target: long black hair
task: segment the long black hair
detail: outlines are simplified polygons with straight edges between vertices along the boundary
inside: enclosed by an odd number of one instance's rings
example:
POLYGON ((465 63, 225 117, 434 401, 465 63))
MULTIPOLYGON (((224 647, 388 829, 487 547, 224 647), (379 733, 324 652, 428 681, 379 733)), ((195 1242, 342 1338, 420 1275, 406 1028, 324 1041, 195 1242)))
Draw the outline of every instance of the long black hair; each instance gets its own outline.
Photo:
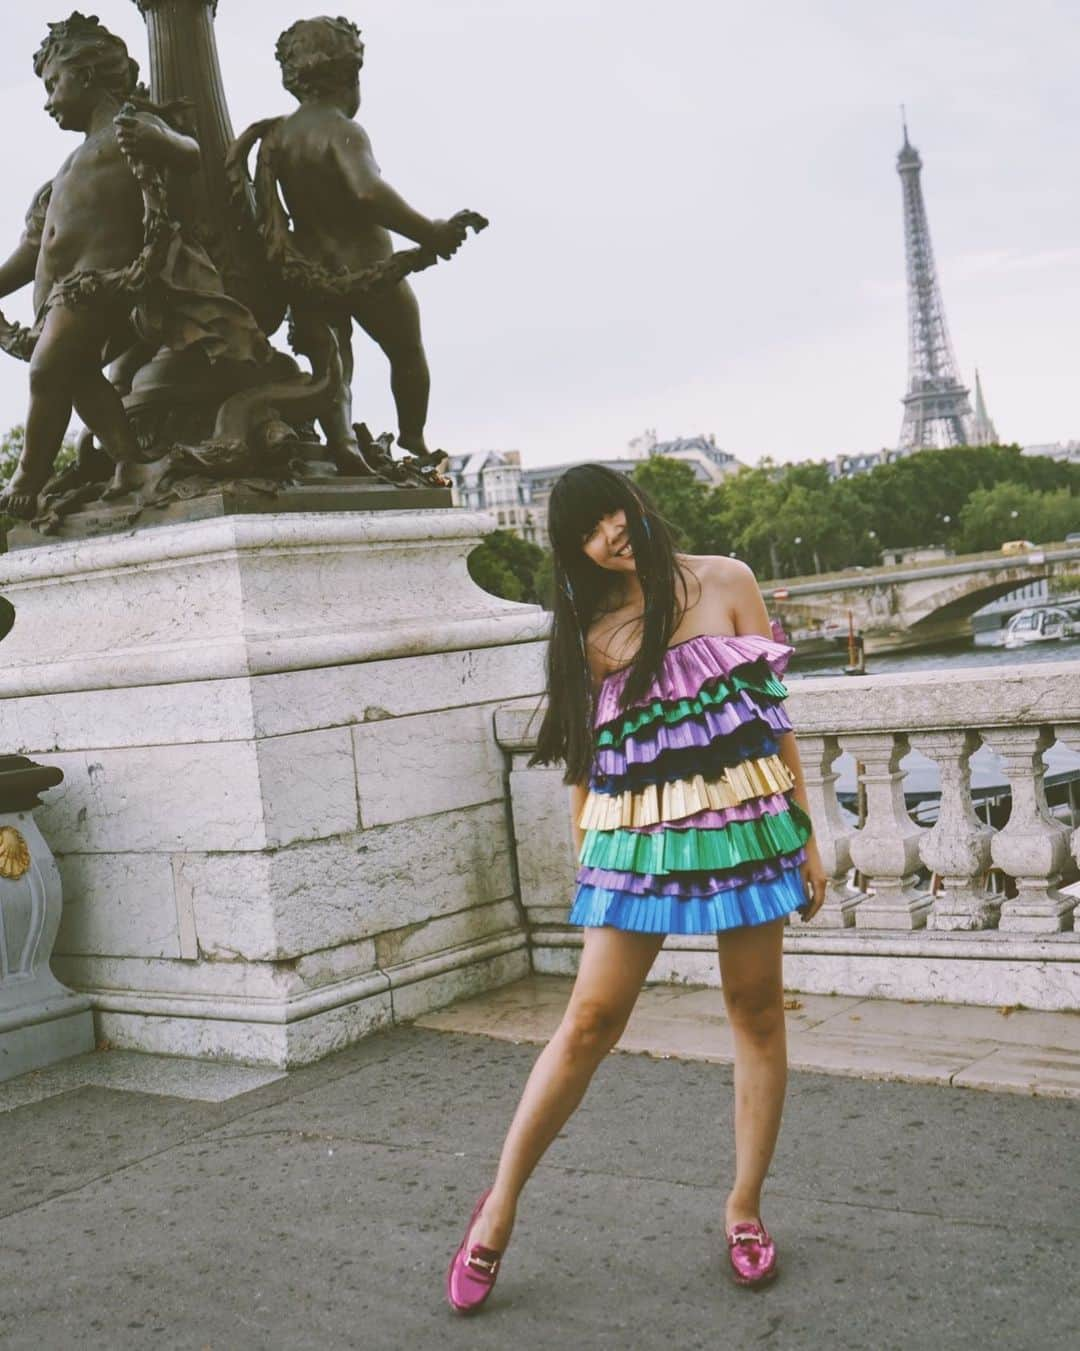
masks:
POLYGON ((553 623, 547 653, 547 708, 529 765, 565 762, 564 784, 580 784, 586 780, 594 749, 594 688, 586 654, 587 635, 596 618, 617 608, 620 601, 619 573, 599 567, 585 553, 582 546, 600 519, 623 509, 644 600, 642 635, 621 696, 622 708, 641 696, 657 674, 671 636, 686 610, 686 582, 676 561, 671 529, 645 491, 624 475, 601 464, 588 463, 569 468, 554 484, 548 507, 548 533, 552 549, 554 578, 553 623), (676 601, 676 585, 682 589, 682 601, 676 601))

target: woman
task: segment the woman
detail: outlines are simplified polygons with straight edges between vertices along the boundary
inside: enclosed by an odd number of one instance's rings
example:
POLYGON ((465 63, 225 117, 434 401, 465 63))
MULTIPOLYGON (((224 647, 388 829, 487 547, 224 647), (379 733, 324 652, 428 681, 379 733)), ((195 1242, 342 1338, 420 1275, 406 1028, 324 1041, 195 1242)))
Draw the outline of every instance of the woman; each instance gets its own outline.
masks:
POLYGON ((667 526, 644 493, 626 477, 598 464, 569 469, 554 485, 548 511, 555 580, 554 624, 548 651, 548 706, 531 763, 565 762, 579 867, 570 921, 584 926, 581 963, 563 1020, 530 1074, 505 1141, 493 1186, 478 1201, 447 1275, 447 1299, 458 1313, 474 1312, 490 1295, 512 1229, 520 1190, 581 1099, 596 1068, 620 1036, 666 933, 716 933, 723 994, 734 1036, 736 1174, 724 1214, 730 1265, 737 1283, 759 1287, 777 1274, 776 1248, 760 1217, 760 1195, 779 1129, 787 1076, 781 957, 785 917, 796 910, 809 921, 824 899, 825 876, 811 831, 798 750, 781 703, 786 691, 779 679, 792 649, 773 641, 765 605, 750 568, 732 558, 677 555, 667 526))

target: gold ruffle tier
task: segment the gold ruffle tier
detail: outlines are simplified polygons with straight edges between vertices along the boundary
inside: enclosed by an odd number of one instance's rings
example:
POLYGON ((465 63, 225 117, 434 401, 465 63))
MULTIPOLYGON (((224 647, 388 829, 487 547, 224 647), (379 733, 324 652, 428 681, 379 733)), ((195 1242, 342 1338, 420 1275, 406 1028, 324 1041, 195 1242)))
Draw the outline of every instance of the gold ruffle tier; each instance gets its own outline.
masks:
POLYGON ((780 755, 772 755, 730 766, 719 779, 707 780, 700 774, 672 782, 648 785, 641 789, 616 795, 606 795, 589 791, 578 824, 583 829, 610 830, 648 826, 673 821, 704 811, 728 808, 751 799, 788 791, 794 786, 794 778, 780 755))

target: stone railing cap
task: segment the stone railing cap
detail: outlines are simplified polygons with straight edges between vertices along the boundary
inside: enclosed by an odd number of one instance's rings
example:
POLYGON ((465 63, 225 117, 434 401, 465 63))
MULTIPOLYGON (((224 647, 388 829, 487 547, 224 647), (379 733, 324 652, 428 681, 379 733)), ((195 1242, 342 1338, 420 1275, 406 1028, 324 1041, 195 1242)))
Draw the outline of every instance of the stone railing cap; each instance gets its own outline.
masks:
MULTIPOLYGON (((786 705, 797 735, 867 732, 899 732, 948 728, 988 728, 1004 726, 1065 725, 1080 723, 1080 661, 898 672, 886 675, 857 677, 846 676, 789 680, 786 705)), ((496 710, 494 726, 497 740, 504 749, 522 751, 533 748, 546 705, 542 698, 534 711, 504 707, 496 710)))

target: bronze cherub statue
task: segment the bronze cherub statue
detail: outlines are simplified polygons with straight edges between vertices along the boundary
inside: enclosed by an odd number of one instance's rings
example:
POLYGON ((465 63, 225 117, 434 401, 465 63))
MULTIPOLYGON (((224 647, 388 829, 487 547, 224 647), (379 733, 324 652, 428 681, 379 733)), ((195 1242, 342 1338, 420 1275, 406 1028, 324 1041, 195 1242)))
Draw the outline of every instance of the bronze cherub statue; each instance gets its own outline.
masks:
POLYGON ((48 92, 47 109, 63 129, 82 132, 84 140, 34 198, 21 242, 0 269, 0 297, 33 281, 35 321, 29 330, 0 319, 0 346, 30 361, 30 399, 24 448, 18 468, 0 499, 0 508, 25 519, 35 515, 74 408, 116 466, 111 494, 122 495, 133 485, 133 468, 142 456, 118 389, 103 373, 103 366, 126 354, 129 371, 161 348, 200 348, 210 360, 266 361, 269 344, 244 306, 227 296, 212 261, 200 246, 184 236, 168 207, 169 180, 191 174, 199 165, 199 143, 184 130, 182 106, 155 106, 138 83, 138 68, 123 42, 92 17, 77 12, 53 25, 34 57, 34 69, 48 92))
POLYGON ((345 17, 299 20, 280 36, 276 50, 286 88, 300 103, 292 114, 255 123, 236 140, 227 159, 236 202, 244 206, 254 198, 256 220, 271 264, 276 267, 290 306, 294 333, 309 352, 336 340, 346 377, 319 417, 333 461, 346 473, 376 472, 398 478, 402 463, 430 470, 446 456, 429 448, 425 438, 430 382, 416 298, 405 276, 453 256, 464 240, 467 228, 483 229, 488 222, 474 212, 462 212, 447 220, 431 220, 411 207, 382 177, 366 132, 354 119, 360 105, 359 75, 365 55, 359 28, 345 17), (397 443, 415 458, 394 464, 385 438, 372 438, 365 428, 352 426, 350 383, 353 375, 352 326, 354 320, 388 357, 398 422, 397 443), (394 253, 391 231, 415 242, 420 247, 394 253), (247 174, 247 159, 256 142, 259 146, 253 185, 247 174))

